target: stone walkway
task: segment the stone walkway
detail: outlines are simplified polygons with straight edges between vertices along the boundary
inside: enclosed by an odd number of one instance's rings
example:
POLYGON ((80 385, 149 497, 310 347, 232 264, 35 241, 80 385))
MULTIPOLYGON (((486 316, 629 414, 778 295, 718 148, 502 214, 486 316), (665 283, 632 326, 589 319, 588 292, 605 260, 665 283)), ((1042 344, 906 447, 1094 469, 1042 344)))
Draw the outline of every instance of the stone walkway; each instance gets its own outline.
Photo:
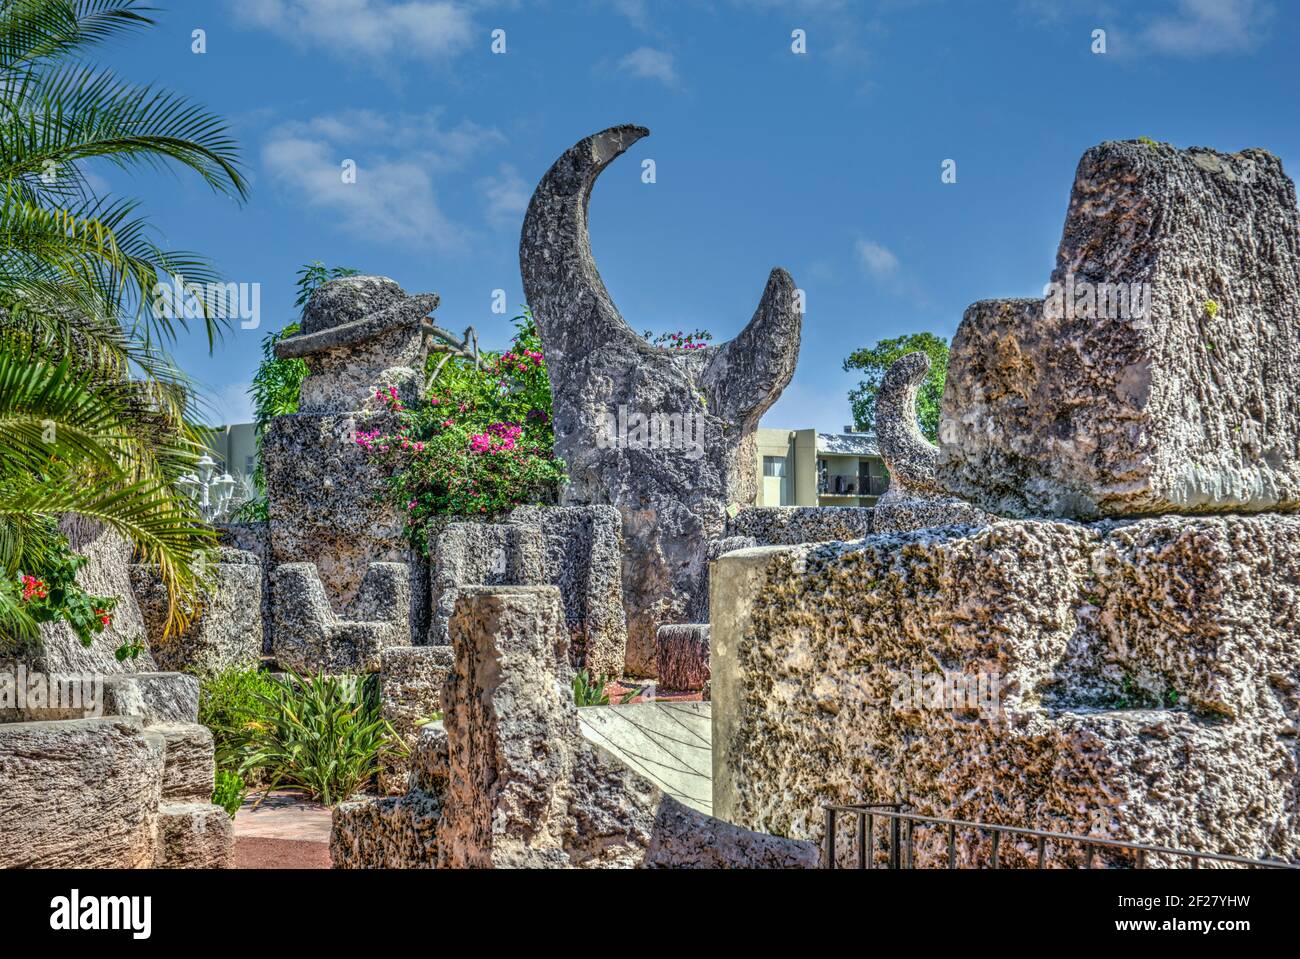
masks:
POLYGON ((329 841, 331 825, 331 810, 321 804, 309 801, 293 791, 274 791, 254 809, 261 792, 251 792, 235 819, 235 868, 250 869, 330 869, 329 841))

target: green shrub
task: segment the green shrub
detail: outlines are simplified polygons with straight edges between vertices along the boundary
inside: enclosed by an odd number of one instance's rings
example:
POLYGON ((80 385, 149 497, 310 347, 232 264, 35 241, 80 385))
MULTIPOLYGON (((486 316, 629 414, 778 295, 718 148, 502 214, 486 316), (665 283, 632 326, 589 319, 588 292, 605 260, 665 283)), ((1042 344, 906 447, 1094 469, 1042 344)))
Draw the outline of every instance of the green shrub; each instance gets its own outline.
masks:
MULTIPOLYGON (((572 685, 575 705, 579 707, 609 705, 611 701, 606 689, 616 678, 603 674, 593 678, 588 670, 584 668, 576 673, 572 685)), ((646 687, 638 687, 627 691, 619 698, 618 702, 621 706, 627 704, 646 691, 646 687)))
POLYGON ((354 794, 374 777, 384 756, 406 751, 397 734, 380 710, 377 677, 329 676, 321 674, 304 678, 291 673, 287 679, 272 679, 270 692, 256 694, 264 709, 253 740, 244 755, 239 772, 260 770, 269 790, 282 786, 303 789, 314 799, 330 807, 354 794))
POLYGON ((212 798, 213 803, 223 808, 228 814, 233 819, 241 807, 248 791, 248 787, 243 778, 237 773, 228 769, 219 769, 216 775, 215 786, 212 798))
POLYGON ((217 767, 221 770, 239 771, 244 759, 266 726, 269 712, 264 699, 276 693, 277 685, 271 676, 254 668, 233 668, 214 674, 200 676, 199 721, 213 732, 217 767))
MULTIPOLYGON (((72 551, 66 537, 57 531, 52 521, 33 523, 33 531, 44 540, 42 548, 34 551, 36 565, 12 572, 0 571, 0 604, 11 603, 15 612, 35 624, 65 622, 85 645, 90 647, 93 637, 110 625, 117 598, 86 593, 77 581, 77 574, 87 562, 86 558, 72 551)), ((1 639, 10 638, 6 632, 0 634, 1 639)))
POLYGON ((464 358, 428 357, 428 373, 438 373, 416 404, 407 408, 392 387, 375 395, 397 416, 398 432, 384 435, 377 430, 356 432, 354 441, 390 472, 386 497, 405 513, 412 544, 422 550, 427 549, 427 529, 432 519, 447 515, 493 517, 517 506, 553 503, 565 478, 563 463, 553 456, 552 398, 540 338, 530 313, 515 318, 516 332, 509 350, 499 353, 483 351, 478 364, 464 358))

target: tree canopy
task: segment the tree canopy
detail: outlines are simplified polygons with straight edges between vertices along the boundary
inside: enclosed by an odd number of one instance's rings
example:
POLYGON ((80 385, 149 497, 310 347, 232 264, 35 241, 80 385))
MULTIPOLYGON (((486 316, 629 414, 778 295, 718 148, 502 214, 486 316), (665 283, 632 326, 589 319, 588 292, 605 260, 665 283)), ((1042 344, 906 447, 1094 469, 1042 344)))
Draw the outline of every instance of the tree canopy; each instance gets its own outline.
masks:
POLYGON ((931 370, 918 393, 917 410, 918 422, 923 433, 933 442, 937 441, 940 403, 946 379, 949 352, 947 340, 928 332, 922 332, 877 341, 874 346, 856 350, 842 362, 844 371, 860 370, 864 375, 862 381, 849 392, 849 399, 856 430, 874 431, 876 399, 885 373, 892 364, 908 353, 924 351, 931 359, 931 370))

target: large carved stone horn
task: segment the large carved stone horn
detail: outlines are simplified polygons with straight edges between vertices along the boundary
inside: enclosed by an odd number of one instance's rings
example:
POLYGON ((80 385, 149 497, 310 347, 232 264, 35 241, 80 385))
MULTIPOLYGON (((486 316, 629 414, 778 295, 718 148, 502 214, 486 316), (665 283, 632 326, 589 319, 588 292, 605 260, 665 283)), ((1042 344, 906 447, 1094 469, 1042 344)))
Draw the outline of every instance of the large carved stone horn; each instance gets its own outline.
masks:
MULTIPOLYGON (((561 368, 611 344, 635 351, 646 344, 623 320, 605 288, 592 256, 588 231, 588 204, 595 180, 610 163, 650 131, 645 127, 621 124, 583 139, 564 153, 540 181, 529 204, 521 233, 520 260, 525 292, 547 346, 548 364, 561 368)), ((713 350, 698 387, 708 397, 710 413, 752 429, 792 378, 799 350, 801 321, 794 282, 785 269, 773 269, 755 314, 744 330, 734 339, 713 350)))
POLYGON ((801 332, 801 312, 796 301, 797 291, 793 279, 786 270, 778 267, 772 270, 756 311, 747 326, 733 339, 724 344, 712 358, 701 379, 701 385, 710 397, 710 409, 726 420, 740 424, 745 429, 756 428, 763 413, 775 402, 792 378, 798 358, 801 332))
POLYGON ((930 356, 920 351, 905 355, 891 365, 885 374, 876 398, 875 427, 879 449, 891 476, 891 490, 896 496, 905 491, 909 494, 936 494, 941 492, 936 478, 939 450, 922 434, 917 421, 916 404, 919 391, 931 368, 930 356))
POLYGON ((588 229, 588 203, 595 180, 607 165, 650 131, 642 126, 620 125, 580 140, 557 160, 537 186, 526 213, 521 234, 520 263, 525 294, 547 342, 549 364, 571 362, 613 340, 640 340, 636 333, 623 321, 604 285, 592 257, 588 229), (551 323, 551 317, 582 318, 577 322, 551 323))
POLYGON ((754 432, 760 416, 778 397, 793 375, 798 355, 801 319, 793 281, 783 269, 773 270, 753 319, 735 340, 711 349, 686 351, 653 347, 622 321, 593 262, 588 234, 588 202, 596 178, 606 166, 649 131, 639 126, 617 126, 581 140, 562 155, 542 178, 531 200, 522 229, 520 259, 524 288, 542 339, 554 400, 555 452, 567 463, 570 479, 560 497, 568 504, 606 504, 618 507, 623 519, 623 593, 628 616, 627 671, 632 675, 654 675, 656 629, 662 624, 689 622, 707 593, 706 553, 709 542, 723 534, 729 506, 755 501, 754 432), (613 447, 607 424, 616 411, 650 417, 659 423, 696 423, 696 444, 689 451, 670 441, 613 447))

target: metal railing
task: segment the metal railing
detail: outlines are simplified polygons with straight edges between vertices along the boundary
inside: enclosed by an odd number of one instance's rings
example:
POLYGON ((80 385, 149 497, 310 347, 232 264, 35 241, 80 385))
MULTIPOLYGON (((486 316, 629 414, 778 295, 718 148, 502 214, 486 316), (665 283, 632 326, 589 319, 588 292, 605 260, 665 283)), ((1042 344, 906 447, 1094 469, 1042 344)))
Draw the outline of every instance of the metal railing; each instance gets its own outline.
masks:
MULTIPOLYGON (((823 844, 823 868, 836 869, 836 833, 840 815, 856 816, 856 869, 886 868, 914 868, 918 829, 935 829, 938 836, 946 836, 948 869, 958 869, 957 842, 959 831, 989 835, 991 848, 988 868, 1000 869, 1002 837, 1033 839, 1033 868, 1044 869, 1049 844, 1073 844, 1083 849, 1083 868, 1093 868, 1098 850, 1115 850, 1131 856, 1130 868, 1149 868, 1148 857, 1157 856, 1188 860, 1191 869, 1199 869, 1202 862, 1207 861, 1257 868, 1300 869, 1300 864, 1134 843, 1108 839, 970 821, 925 816, 908 812, 905 804, 825 805, 825 840, 823 844), (876 867, 878 819, 887 820, 885 867, 876 867)), ((1018 857, 1025 858, 1024 850, 1016 849, 1018 857)))

